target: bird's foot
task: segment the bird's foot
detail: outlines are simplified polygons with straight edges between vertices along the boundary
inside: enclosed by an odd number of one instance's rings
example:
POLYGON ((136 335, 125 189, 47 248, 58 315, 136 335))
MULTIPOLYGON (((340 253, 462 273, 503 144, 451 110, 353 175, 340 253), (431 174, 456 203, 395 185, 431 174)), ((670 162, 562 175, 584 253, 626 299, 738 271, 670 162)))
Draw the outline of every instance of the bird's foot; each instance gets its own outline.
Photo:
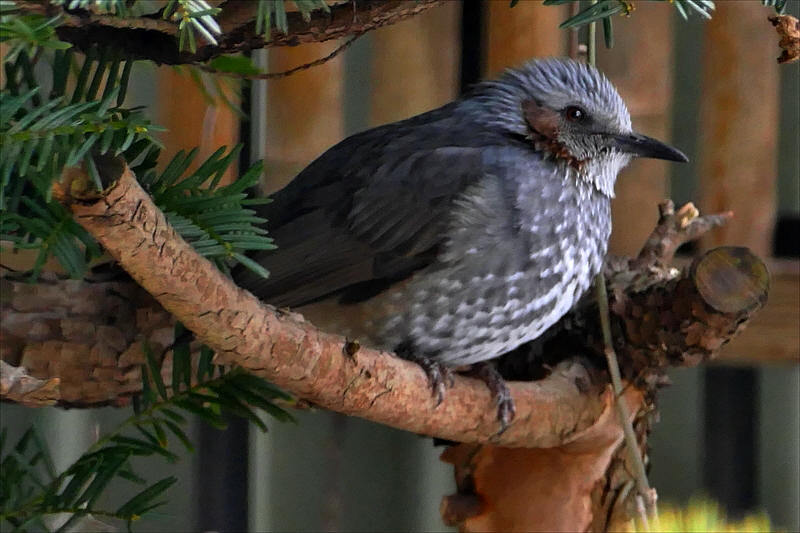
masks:
POLYGON ((411 347, 402 344, 395 349, 396 354, 404 359, 417 363, 426 373, 432 392, 433 397, 436 398, 436 406, 438 407, 442 402, 445 396, 447 386, 453 387, 454 383, 454 374, 452 369, 437 361, 428 357, 416 354, 411 347))
POLYGON ((452 370, 443 364, 429 358, 421 356, 417 356, 412 360, 420 365, 426 373, 433 395, 436 399, 436 407, 441 404, 445 396, 447 386, 453 387, 454 383, 454 375, 452 370))
POLYGON ((497 418, 501 425, 498 435, 503 433, 509 426, 515 415, 515 404, 505 381, 497 370, 494 364, 490 362, 482 362, 474 365, 470 373, 480 379, 486 384, 497 404, 497 418))

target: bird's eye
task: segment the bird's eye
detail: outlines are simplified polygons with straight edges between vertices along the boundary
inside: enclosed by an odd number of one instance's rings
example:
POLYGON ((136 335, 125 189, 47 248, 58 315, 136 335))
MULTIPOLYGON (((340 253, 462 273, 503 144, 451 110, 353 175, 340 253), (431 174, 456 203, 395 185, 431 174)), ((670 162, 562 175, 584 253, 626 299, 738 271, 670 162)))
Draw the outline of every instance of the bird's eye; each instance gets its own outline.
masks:
POLYGON ((587 113, 581 108, 577 106, 569 106, 564 109, 563 113, 566 119, 572 122, 580 122, 586 119, 587 113))

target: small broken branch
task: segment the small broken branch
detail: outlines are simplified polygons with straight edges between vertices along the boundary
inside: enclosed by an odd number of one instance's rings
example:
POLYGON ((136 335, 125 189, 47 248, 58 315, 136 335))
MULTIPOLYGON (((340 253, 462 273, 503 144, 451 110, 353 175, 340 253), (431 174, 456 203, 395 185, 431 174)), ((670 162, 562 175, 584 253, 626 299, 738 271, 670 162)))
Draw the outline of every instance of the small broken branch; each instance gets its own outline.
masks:
POLYGON ((671 264, 675 254, 679 247, 688 242, 695 240, 715 227, 723 225, 733 217, 733 213, 729 211, 721 214, 699 216, 699 212, 692 202, 688 203, 675 212, 674 203, 669 199, 659 204, 659 219, 656 227, 651 233, 637 257, 631 264, 631 270, 643 270, 650 267, 658 267, 663 268, 671 264))

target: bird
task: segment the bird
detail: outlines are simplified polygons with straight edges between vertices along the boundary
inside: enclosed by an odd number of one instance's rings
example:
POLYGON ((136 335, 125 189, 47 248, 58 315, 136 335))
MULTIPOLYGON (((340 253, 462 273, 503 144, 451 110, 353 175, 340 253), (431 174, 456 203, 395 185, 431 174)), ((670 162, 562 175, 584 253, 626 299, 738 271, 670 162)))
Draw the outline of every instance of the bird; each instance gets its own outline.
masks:
POLYGON ((267 279, 241 267, 232 273, 236 282, 267 303, 296 310, 319 327, 414 361, 424 367, 439 405, 455 368, 469 368, 488 385, 498 405, 498 417, 504 429, 514 417, 513 401, 492 360, 540 336, 573 307, 602 269, 611 231, 611 205, 617 175, 635 156, 688 162, 681 150, 633 131, 627 106, 609 80, 595 67, 569 59, 535 59, 475 86, 460 98, 435 110, 352 135, 321 154, 259 210, 278 248, 252 257, 271 273, 267 279))

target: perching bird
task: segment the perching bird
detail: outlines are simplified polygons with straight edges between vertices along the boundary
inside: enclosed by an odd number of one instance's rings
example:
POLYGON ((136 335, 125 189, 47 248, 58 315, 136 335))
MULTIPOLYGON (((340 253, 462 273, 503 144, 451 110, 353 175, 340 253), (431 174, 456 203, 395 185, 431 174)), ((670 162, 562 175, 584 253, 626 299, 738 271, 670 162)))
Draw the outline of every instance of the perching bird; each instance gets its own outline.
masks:
MULTIPOLYGON (((632 131, 629 111, 611 83, 594 68, 571 60, 535 60, 494 80, 480 83, 466 96, 433 111, 351 136, 325 152, 276 195, 262 212, 279 249, 254 256, 271 274, 267 280, 240 269, 235 275, 237 282, 271 305, 293 307, 318 326, 422 362, 441 400, 444 388, 441 364, 452 367, 489 361, 537 337, 566 314, 588 288, 603 264, 611 228, 610 204, 617 173, 636 156, 687 162, 681 151, 632 131)), ((480 374, 498 398, 500 418, 504 425, 513 417, 513 403, 497 373, 483 364, 480 374)))

